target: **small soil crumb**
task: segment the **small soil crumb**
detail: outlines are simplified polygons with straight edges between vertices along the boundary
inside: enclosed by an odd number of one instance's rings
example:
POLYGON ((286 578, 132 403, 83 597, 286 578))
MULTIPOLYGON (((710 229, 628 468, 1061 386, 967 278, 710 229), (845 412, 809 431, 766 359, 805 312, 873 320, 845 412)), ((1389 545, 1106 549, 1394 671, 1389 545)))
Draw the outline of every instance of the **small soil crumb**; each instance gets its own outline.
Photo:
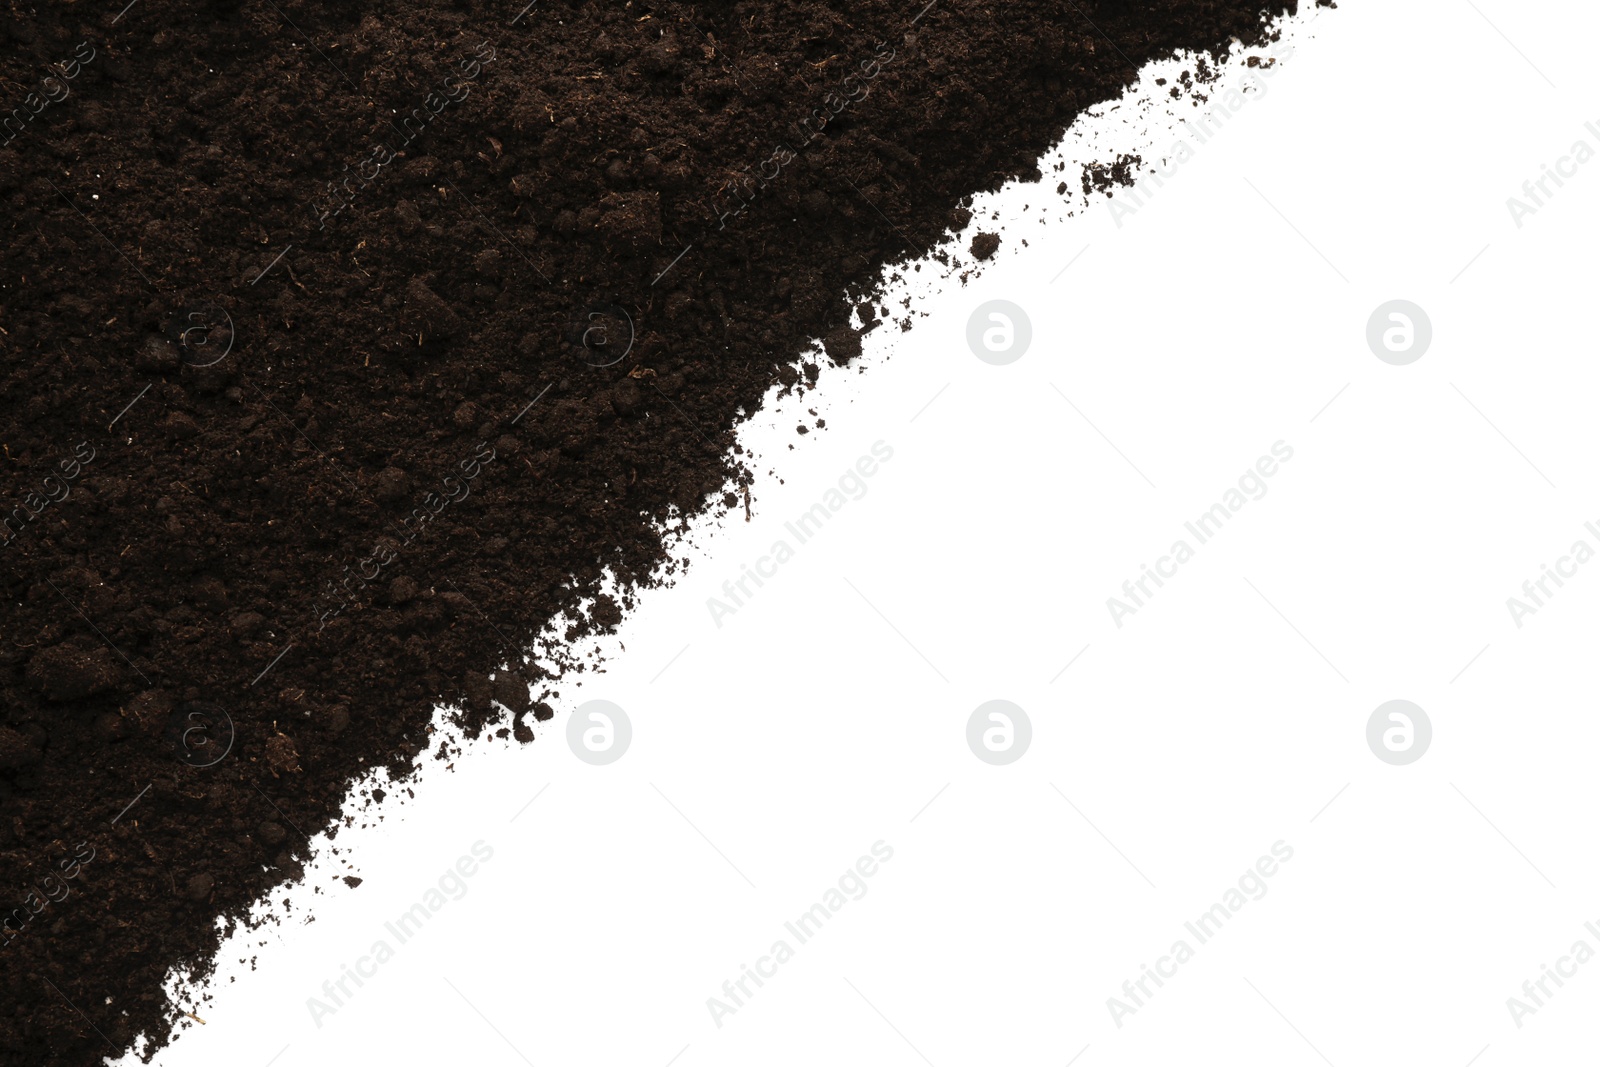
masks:
POLYGON ((279 733, 267 741, 265 747, 265 757, 268 768, 275 777, 285 773, 294 773, 300 771, 298 752, 292 740, 284 734, 279 733))
POLYGON ((847 325, 828 333, 824 339, 824 347, 832 362, 841 365, 847 364, 860 356, 862 351, 861 336, 847 325))
POLYGON ((1142 159, 1139 155, 1123 154, 1110 163, 1088 165, 1083 168, 1082 185, 1084 196, 1090 196, 1098 192, 1110 197, 1114 186, 1129 186, 1134 184, 1136 171, 1142 164, 1142 159))
POLYGON ((970 247, 971 254, 979 261, 985 261, 991 259, 1002 243, 999 234, 981 232, 973 238, 970 247))

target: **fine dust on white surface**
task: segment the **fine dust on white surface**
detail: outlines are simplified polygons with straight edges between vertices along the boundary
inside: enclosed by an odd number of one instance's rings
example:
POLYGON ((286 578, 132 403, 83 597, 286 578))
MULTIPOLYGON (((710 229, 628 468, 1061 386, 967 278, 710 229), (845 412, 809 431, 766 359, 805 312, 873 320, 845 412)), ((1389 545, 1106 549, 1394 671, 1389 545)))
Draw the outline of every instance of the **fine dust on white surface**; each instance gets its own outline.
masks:
POLYGON ((1234 63, 1207 94, 1239 104, 1204 141, 1190 132, 1198 111, 1147 76, 1138 94, 1083 121, 1034 183, 980 199, 972 226, 944 246, 962 268, 927 262, 881 301, 915 328, 878 327, 859 366, 825 370, 819 391, 773 403, 742 434, 757 456, 753 522, 738 511, 694 534, 687 575, 642 597, 596 671, 567 680, 534 744, 470 743, 449 769, 429 764, 407 797, 361 809, 292 893, 286 920, 228 942, 209 996, 176 981, 173 995, 205 1018, 155 1059, 162 1067, 436 1063, 701 1065, 855 1063, 1495 1065, 1569 1061, 1589 1044, 1600 985, 1600 933, 1600 869, 1581 814, 1596 808, 1593 648, 1600 565, 1558 564, 1600 527, 1592 315, 1600 163, 1574 163, 1576 141, 1600 148, 1591 8, 1351 0, 1291 21, 1270 78, 1234 63), (1394 767, 1367 748, 1368 716, 1389 699, 1415 701, 1433 724, 1424 758, 1394 767), (967 748, 968 717, 995 698, 1025 709, 1033 735, 1022 759, 992 767, 967 748), (632 744, 604 767, 579 761, 565 740, 573 708, 599 698, 626 710, 632 744), (1395 367, 1368 349, 1368 318, 1397 298, 1425 309, 1434 336, 1421 360, 1395 367), (1029 348, 1008 366, 982 362, 967 345, 968 318, 991 299, 1021 307, 1032 327, 1029 348), (1160 185, 1083 205, 1080 166, 1128 152, 1166 170, 1160 185), (1518 620, 1506 604, 1549 565, 1573 572, 1518 620), (1233 491, 1243 502, 1203 545, 1185 527, 1233 491), (963 284, 972 234, 999 232, 1000 253, 963 284), (1518 220, 1507 206, 1550 165, 1564 172, 1518 220), (786 524, 837 499, 822 529, 801 543, 786 524), (403 943, 388 927, 419 903, 427 917, 403 943), (1227 917, 1202 941, 1188 928, 1219 903, 1227 917), (826 918, 802 940, 789 926, 819 903, 826 918), (1132 600, 1147 565, 1170 575, 1132 600))

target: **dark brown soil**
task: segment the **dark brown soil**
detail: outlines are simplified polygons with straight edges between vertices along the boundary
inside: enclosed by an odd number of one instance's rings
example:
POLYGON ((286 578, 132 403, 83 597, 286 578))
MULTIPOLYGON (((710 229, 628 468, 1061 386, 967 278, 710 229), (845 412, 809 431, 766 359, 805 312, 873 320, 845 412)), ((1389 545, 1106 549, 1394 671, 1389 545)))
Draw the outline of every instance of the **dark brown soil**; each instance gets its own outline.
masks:
POLYGON ((980 232, 973 237, 970 246, 970 252, 976 260, 983 261, 991 259, 1002 243, 999 234, 980 232))
POLYGON ((377 762, 402 767, 422 749, 435 700, 460 705, 469 730, 531 739, 530 719, 549 718, 552 677, 527 677, 545 700, 498 672, 550 618, 590 602, 608 568, 621 580, 622 601, 600 597, 562 638, 614 627, 633 587, 664 577, 663 537, 687 515, 740 502, 752 479, 733 447, 733 428, 774 382, 803 390, 817 377, 802 354, 816 337, 839 363, 862 350, 850 317, 882 265, 916 256, 971 219, 962 201, 1013 176, 1038 180, 1035 161, 1083 108, 1116 95, 1149 58, 1260 37, 1264 12, 1248 0, 1014 0, 1008 3, 536 1, 318 5, 295 0, 7 3, 0 40, 0 398, 0 895, 0 1063, 85 1065, 185 1022, 160 986, 178 961, 209 965, 217 914, 236 918, 272 884, 297 876, 307 837, 333 824, 348 783, 377 762))
POLYGON ((1082 189, 1085 196, 1100 194, 1111 197, 1117 187, 1133 186, 1143 161, 1139 155, 1123 154, 1112 160, 1091 164, 1084 167, 1082 177, 1082 189))

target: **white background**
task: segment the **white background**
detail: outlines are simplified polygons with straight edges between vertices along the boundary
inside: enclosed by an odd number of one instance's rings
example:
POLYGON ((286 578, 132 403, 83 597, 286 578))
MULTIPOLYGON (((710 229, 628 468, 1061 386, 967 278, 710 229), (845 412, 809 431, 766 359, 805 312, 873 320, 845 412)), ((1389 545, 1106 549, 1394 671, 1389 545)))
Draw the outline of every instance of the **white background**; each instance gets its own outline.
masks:
POLYGON ((1299 20, 1292 59, 1119 228, 1102 200, 1069 220, 1054 185, 1118 144, 1154 163, 1179 136, 1135 106, 1116 107, 1068 139, 1065 173, 994 199, 1005 244, 980 276, 917 291, 915 330, 869 334, 865 370, 827 371, 820 392, 760 415, 745 436, 762 457, 753 520, 706 528, 688 575, 628 620, 604 671, 563 688, 557 717, 531 746, 475 745, 449 772, 429 767, 413 801, 383 805, 381 827, 344 832, 283 925, 231 942, 209 1003, 176 986, 205 1019, 155 1060, 160 1066, 468 1062, 483 1064, 1166 1064, 1571 1064, 1593 1049, 1600 960, 1585 966, 1518 1029, 1505 1002, 1599 923, 1593 655, 1600 563, 1590 564, 1518 629, 1505 604, 1600 519, 1593 316, 1600 159, 1516 228, 1505 203, 1600 120, 1592 54, 1598 16, 1585 4, 1347 2, 1299 20), (1280 439, 1295 453, 1250 503, 1119 630, 1105 602, 1158 557, 1280 439), (880 439, 894 458, 736 614, 714 626, 705 602, 758 557, 880 439), (358 958, 479 839, 495 851, 454 900, 319 1027, 305 1003, 358 958), (616 701, 632 719, 632 747, 609 767, 580 763, 565 743, 570 710, 592 697, 616 701), (1381 763, 1364 738, 1372 709, 1397 697, 1419 703, 1433 721, 1432 748, 1410 767, 1381 763), (966 747, 967 717, 988 699, 1013 700, 1031 717, 1033 744, 1016 764, 990 767, 966 747), (1427 310, 1433 347, 1404 368, 1378 361, 1364 340, 1372 310, 1399 297, 1427 310), (988 366, 966 346, 967 318, 990 298, 1025 308, 1034 339, 1017 363, 988 366), (894 857, 804 946, 784 930, 880 839, 894 857), (1281 839, 1294 854, 1210 944, 1184 930, 1281 839), (1118 1028, 1106 1003, 1182 937, 1197 955, 1118 1028), (718 1027, 706 1003, 782 937, 796 955, 718 1027), (828 429, 796 435, 814 405, 828 429))

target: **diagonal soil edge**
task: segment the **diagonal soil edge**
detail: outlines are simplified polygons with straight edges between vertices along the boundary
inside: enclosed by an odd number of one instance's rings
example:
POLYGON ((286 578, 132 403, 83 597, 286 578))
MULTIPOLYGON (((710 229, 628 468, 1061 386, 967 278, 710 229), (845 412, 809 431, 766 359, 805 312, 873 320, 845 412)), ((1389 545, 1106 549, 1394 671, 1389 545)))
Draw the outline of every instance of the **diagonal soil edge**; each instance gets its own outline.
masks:
MULTIPOLYGON (((214 916, 240 917, 267 888, 297 873, 305 838, 335 820, 348 782, 378 761, 402 765, 420 750, 435 700, 460 704, 471 728, 530 738, 526 687, 487 677, 549 619, 588 601, 608 568, 628 587, 660 576, 663 533, 747 480, 731 432, 775 380, 805 388, 804 346, 818 336, 840 362, 860 350, 850 317, 882 265, 918 254, 964 222, 965 196, 1025 176, 1081 109, 1117 95, 1144 62, 1180 49, 1214 50, 1262 36, 1260 7, 1230 0, 766 3, 316 5, 288 0, 8 4, 0 69, 0 351, 4 376, 0 423, 0 686, 0 893, 1 980, 0 1062, 92 1064, 178 1017, 159 990, 170 967, 215 953, 214 916)), ((579 626, 607 630, 626 605, 601 596, 579 626)))

